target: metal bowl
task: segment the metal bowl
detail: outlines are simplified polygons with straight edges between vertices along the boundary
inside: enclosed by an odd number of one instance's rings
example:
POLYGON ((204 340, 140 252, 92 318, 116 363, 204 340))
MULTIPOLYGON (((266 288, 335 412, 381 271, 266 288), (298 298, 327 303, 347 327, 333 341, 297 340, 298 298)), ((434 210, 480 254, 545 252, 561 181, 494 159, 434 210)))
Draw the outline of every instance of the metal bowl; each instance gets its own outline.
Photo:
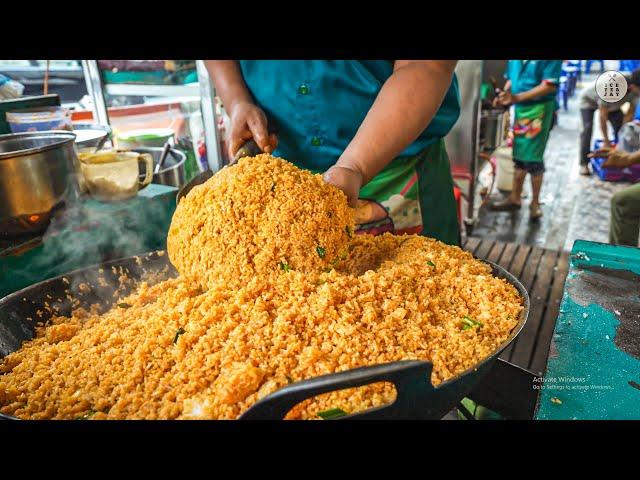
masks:
MULTIPOLYGON (((152 182, 154 183, 177 187, 181 187, 185 182, 185 163, 187 158, 185 153, 175 148, 171 148, 164 163, 163 167, 158 173, 154 174, 152 182)), ((147 153, 151 155, 153 159, 154 172, 164 148, 150 147, 139 147, 131 150, 140 153, 147 153)))
POLYGON ((78 149, 90 147, 96 147, 104 137, 110 137, 112 132, 111 127, 98 124, 88 123, 76 123, 72 125, 77 136, 75 144, 78 149))
POLYGON ((79 164, 74 147, 75 134, 65 131, 45 131, 0 135, 0 235, 11 236, 38 233, 47 228, 54 210, 62 206, 66 201, 77 198, 79 191, 79 164))

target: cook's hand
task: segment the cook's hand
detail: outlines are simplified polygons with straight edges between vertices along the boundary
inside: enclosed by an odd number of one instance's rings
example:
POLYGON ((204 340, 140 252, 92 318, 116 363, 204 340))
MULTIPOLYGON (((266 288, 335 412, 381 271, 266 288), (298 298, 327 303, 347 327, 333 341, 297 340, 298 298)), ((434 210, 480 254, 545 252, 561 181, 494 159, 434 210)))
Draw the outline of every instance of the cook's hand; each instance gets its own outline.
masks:
POLYGON ((230 113, 229 154, 230 158, 234 157, 236 153, 245 142, 253 138, 262 151, 266 153, 272 153, 275 149, 277 145, 277 135, 268 133, 266 116, 262 109, 250 102, 242 102, 235 105, 230 113))
POLYGON ((357 204, 359 193, 363 183, 363 175, 358 169, 350 167, 334 165, 327 170, 324 174, 323 177, 326 182, 335 186, 343 191, 347 197, 348 201, 350 207, 355 208, 357 204))

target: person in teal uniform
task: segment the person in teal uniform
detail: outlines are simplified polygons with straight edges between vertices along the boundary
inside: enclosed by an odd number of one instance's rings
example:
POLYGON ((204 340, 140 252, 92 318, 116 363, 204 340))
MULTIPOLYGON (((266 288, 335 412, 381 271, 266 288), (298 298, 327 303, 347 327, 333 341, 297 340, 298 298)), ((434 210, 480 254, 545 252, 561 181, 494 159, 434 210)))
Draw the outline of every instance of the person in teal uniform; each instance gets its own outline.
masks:
POLYGON ((542 216, 539 197, 543 179, 544 168, 543 157, 557 106, 556 93, 562 68, 562 60, 509 60, 505 76, 507 80, 504 89, 496 99, 496 104, 508 107, 515 104, 514 126, 513 159, 515 166, 512 191, 509 197, 503 201, 491 204, 492 210, 515 210, 521 208, 521 197, 523 186, 527 173, 531 175, 532 197, 530 205, 530 219, 536 219, 542 216))
POLYGON ((449 244, 459 244, 459 228, 450 167, 443 139, 457 120, 460 111, 458 86, 454 71, 457 61, 412 61, 298 60, 276 61, 272 60, 238 61, 221 60, 205 62, 231 122, 228 141, 231 159, 246 140, 253 138, 264 152, 274 154, 315 173, 324 173, 324 180, 343 190, 356 213, 357 233, 414 233, 430 236, 449 244))

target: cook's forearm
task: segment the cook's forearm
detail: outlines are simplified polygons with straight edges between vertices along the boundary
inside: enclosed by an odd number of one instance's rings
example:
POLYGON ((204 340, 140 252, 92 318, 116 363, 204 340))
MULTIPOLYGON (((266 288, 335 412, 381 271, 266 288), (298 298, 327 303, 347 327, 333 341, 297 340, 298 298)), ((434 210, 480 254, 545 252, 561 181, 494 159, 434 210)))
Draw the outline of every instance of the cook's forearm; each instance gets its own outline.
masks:
POLYGON ((227 112, 231 112, 236 104, 244 101, 253 102, 252 97, 246 85, 237 61, 231 60, 209 60, 204 62, 215 86, 217 96, 221 99, 224 107, 227 112))
POLYGON ((419 136, 429 124, 438 110, 450 85, 456 61, 431 61, 420 63, 409 62, 395 69, 383 86, 352 141, 345 150, 337 165, 357 169, 362 173, 364 185, 368 182, 419 136))
POLYGON ((517 94, 515 99, 515 103, 520 103, 530 101, 543 96, 547 95, 556 91, 556 85, 546 83, 542 83, 530 90, 517 94))

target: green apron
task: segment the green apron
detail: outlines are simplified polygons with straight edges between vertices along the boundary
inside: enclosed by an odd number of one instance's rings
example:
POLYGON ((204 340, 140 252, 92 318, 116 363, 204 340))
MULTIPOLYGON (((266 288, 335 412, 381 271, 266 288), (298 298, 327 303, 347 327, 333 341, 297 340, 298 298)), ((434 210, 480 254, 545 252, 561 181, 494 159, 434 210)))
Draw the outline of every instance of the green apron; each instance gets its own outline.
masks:
POLYGON ((435 238, 445 243, 455 245, 459 245, 459 227, 457 219, 457 208, 453 192, 453 182, 448 158, 443 138, 424 149, 417 155, 397 158, 365 186, 361 190, 356 213, 357 233, 380 234, 386 232, 397 234, 419 234, 435 238))
POLYGON ((553 120, 553 116, 556 105, 555 99, 539 103, 523 105, 519 104, 515 105, 515 110, 513 154, 514 159, 524 162, 533 162, 542 163, 545 148, 547 143, 553 120))

